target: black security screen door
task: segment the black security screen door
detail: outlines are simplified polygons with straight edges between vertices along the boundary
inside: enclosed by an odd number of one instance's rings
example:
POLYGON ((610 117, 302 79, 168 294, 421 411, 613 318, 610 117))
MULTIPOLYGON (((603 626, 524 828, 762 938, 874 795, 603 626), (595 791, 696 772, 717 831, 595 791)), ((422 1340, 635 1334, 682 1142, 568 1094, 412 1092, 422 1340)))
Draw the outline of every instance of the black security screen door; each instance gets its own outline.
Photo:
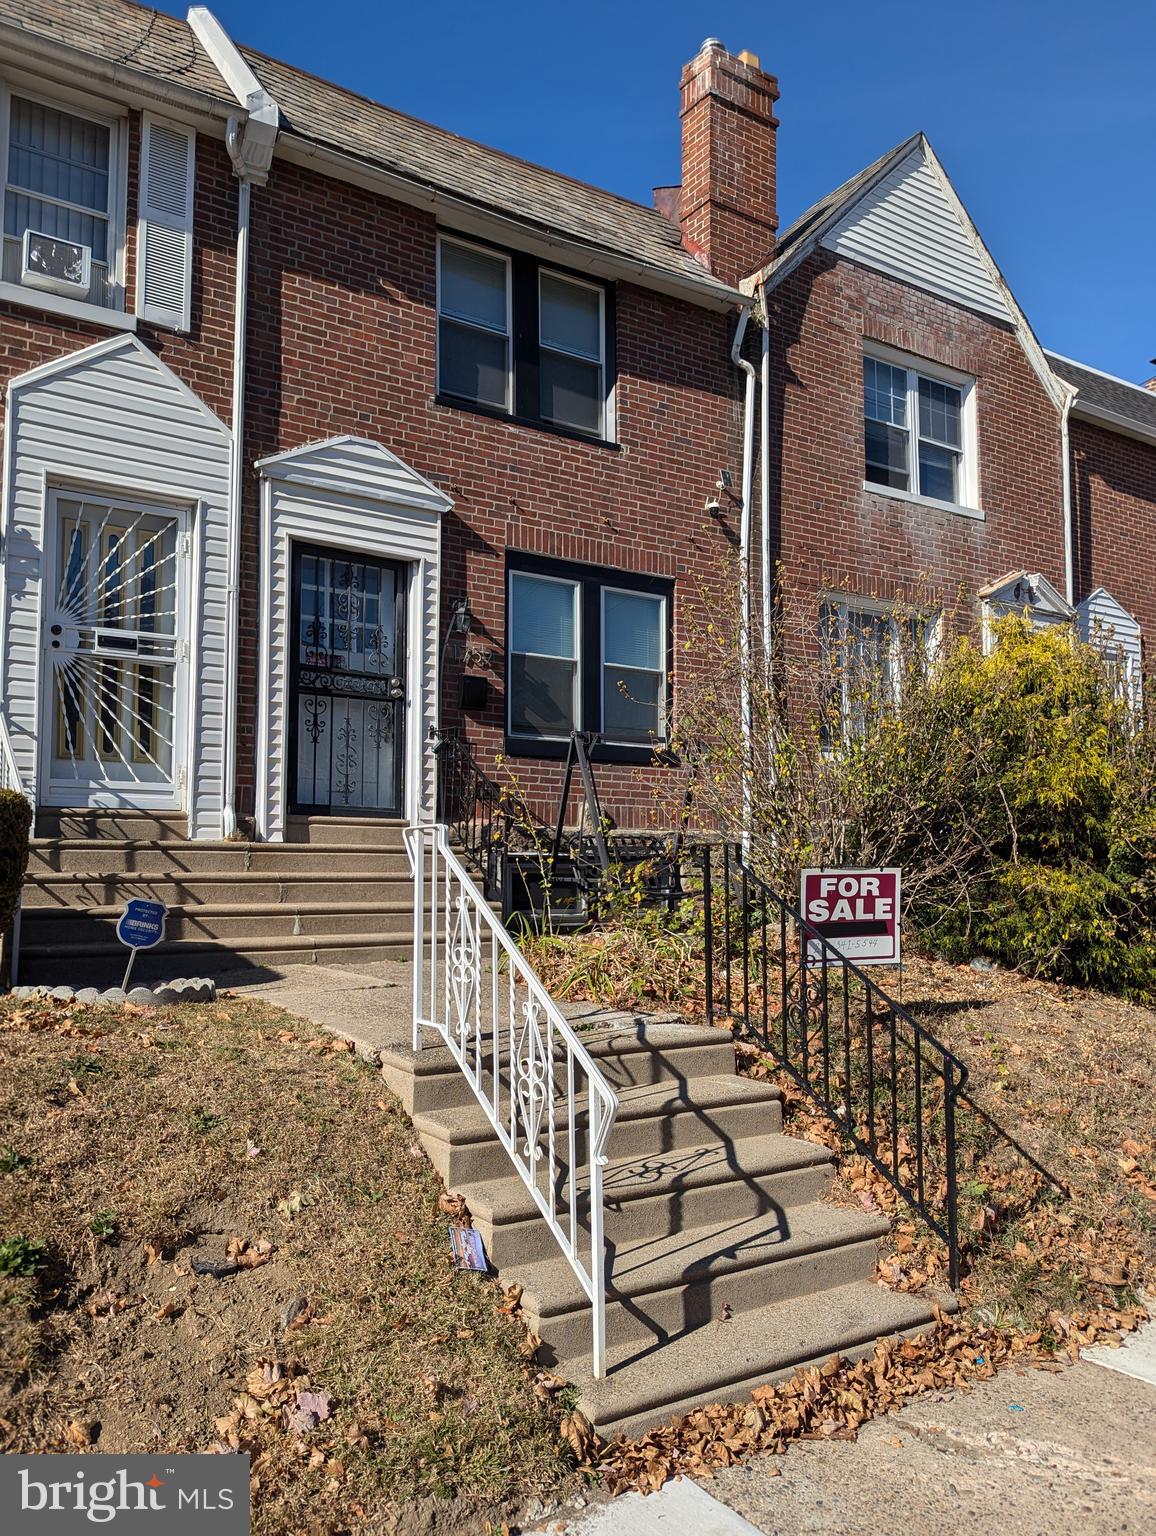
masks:
POLYGON ((337 551, 295 545, 293 557, 292 641, 290 651, 290 762, 293 766, 291 810, 297 813, 401 816, 404 803, 403 764, 405 649, 404 567, 396 563, 353 556, 337 551))

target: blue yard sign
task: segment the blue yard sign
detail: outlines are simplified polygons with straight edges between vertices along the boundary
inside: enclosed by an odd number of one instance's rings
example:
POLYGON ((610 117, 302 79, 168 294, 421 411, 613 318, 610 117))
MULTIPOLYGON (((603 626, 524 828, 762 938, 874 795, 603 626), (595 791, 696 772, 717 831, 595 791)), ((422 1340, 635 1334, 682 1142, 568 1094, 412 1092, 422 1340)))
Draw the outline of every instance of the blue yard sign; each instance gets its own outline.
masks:
POLYGON ((127 901, 123 912, 117 923, 116 934, 121 943, 129 947, 131 951, 121 988, 126 990, 137 950, 155 947, 163 940, 167 909, 164 903, 136 898, 127 901))

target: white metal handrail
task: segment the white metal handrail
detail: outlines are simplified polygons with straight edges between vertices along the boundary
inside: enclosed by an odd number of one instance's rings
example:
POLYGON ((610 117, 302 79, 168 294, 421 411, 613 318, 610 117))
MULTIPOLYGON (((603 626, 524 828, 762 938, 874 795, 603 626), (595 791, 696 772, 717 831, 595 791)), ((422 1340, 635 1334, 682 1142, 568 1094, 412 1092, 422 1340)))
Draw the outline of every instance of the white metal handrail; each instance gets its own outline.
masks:
MULTIPOLYGON (((33 798, 24 784, 16 761, 4 712, 0 708, 0 788, 14 790, 24 795, 36 809, 33 798)), ((9 980, 11 985, 15 985, 18 978, 21 929, 21 903, 18 895, 9 931, 9 980)))
POLYGON ((607 1144, 619 1105, 616 1094, 450 846, 447 827, 439 824, 408 828, 405 835, 414 877, 413 1048, 420 1052, 425 1030, 434 1030, 453 1056, 588 1297, 592 1308, 592 1367, 595 1378, 605 1371, 605 1311, 607 1284, 602 1191, 607 1144))

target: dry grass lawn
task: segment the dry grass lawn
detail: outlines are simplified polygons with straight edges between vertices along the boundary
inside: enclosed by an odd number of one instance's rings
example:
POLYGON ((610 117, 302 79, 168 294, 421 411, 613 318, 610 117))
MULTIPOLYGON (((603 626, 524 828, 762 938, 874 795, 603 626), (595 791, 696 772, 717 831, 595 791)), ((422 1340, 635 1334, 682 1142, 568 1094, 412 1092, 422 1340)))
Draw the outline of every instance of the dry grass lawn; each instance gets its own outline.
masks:
POLYGON ((332 1039, 314 1040, 306 1026, 259 1004, 228 1000, 155 1011, 0 1002, 0 1451, 249 1449, 254 1459, 254 1530, 263 1536, 353 1530, 481 1532, 531 1495, 558 1495, 574 1476, 558 1444, 559 1405, 536 1397, 525 1369, 525 1335, 494 1281, 452 1269, 438 1180, 413 1141, 412 1127, 377 1075, 332 1039), (216 1278, 204 1265, 232 1268, 216 1278))

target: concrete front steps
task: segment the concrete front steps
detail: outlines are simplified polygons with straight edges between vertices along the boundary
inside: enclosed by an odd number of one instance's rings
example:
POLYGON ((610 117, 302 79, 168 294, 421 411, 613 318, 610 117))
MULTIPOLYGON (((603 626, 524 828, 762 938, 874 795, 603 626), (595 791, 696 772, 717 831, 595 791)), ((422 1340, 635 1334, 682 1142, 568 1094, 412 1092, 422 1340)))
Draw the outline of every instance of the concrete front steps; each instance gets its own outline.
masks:
POLYGON ((133 975, 211 972, 246 967, 269 969, 304 963, 355 965, 412 953, 412 883, 399 822, 336 817, 291 818, 286 831, 295 842, 189 841, 182 817, 81 810, 39 813, 23 894, 19 976, 25 982, 73 981, 79 970, 92 982, 119 978, 127 954, 115 937, 115 923, 127 898, 162 900, 169 909, 164 945, 139 957, 133 975))
MULTIPOLYGON (((754 1386, 836 1353, 851 1357, 869 1351, 878 1337, 926 1328, 933 1320, 930 1300, 890 1292, 873 1281, 885 1217, 827 1202, 835 1170, 826 1149, 783 1134, 780 1095, 774 1087, 737 1076, 731 1038, 714 1028, 620 1020, 582 1036, 621 1100, 604 1171, 605 1230, 612 1275, 606 1315, 609 1369, 602 1381, 591 1378, 591 1315, 585 1294, 447 1049, 383 1053, 383 1073, 410 1113, 423 1146, 451 1190, 463 1194, 501 1280, 521 1283, 524 1319, 543 1338, 542 1362, 578 1386, 580 1406, 602 1434, 636 1433, 694 1405, 741 1398, 754 1386)), ((578 1190, 585 1226, 583 1133, 580 1128, 578 1190)))

